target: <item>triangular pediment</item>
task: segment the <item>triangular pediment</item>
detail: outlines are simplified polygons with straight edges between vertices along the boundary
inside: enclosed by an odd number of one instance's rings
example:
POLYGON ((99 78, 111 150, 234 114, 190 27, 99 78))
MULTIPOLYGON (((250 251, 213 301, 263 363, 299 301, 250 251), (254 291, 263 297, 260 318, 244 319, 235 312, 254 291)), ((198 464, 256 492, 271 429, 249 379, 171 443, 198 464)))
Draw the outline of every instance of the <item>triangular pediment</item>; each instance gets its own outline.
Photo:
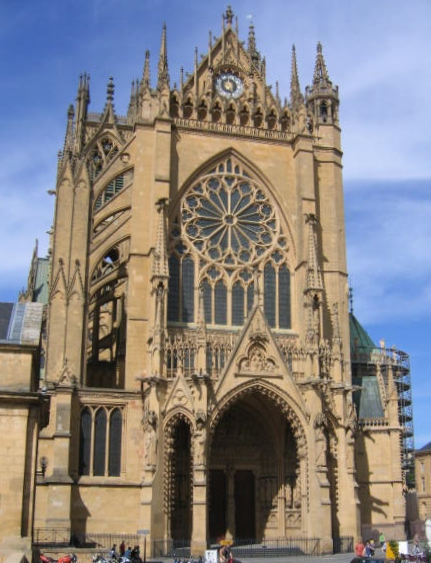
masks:
POLYGON ((176 376, 175 382, 168 396, 165 409, 167 413, 172 410, 177 409, 185 410, 193 412, 194 408, 194 402, 192 394, 190 389, 183 374, 176 376))
POLYGON ((234 349, 224 370, 215 392, 219 398, 234 388, 254 380, 259 381, 266 380, 279 387, 289 395, 302 411, 307 412, 301 395, 294 381, 289 367, 279 349, 260 305, 255 305, 251 311, 234 349))
POLYGON ((266 84, 261 65, 252 60, 242 41, 240 41, 236 33, 232 28, 228 27, 209 49, 209 51, 195 67, 195 71, 189 74, 184 85, 183 94, 184 100, 188 97, 201 99, 206 98, 210 106, 215 98, 221 92, 216 89, 217 81, 221 76, 234 75, 241 83, 241 95, 232 97, 236 102, 245 103, 250 99, 254 99, 256 104, 262 104, 269 107, 276 104, 276 100, 270 89, 266 84))

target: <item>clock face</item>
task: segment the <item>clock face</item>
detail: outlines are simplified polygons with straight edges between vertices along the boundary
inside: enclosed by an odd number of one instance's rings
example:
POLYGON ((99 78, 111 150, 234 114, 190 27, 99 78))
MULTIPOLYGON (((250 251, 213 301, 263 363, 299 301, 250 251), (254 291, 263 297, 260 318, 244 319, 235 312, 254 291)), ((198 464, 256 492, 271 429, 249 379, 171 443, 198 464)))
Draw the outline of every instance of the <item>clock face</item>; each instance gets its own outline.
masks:
POLYGON ((242 94, 243 90, 243 83, 241 79, 237 76, 231 73, 223 73, 218 76, 215 83, 216 89, 219 94, 229 98, 237 98, 242 94))

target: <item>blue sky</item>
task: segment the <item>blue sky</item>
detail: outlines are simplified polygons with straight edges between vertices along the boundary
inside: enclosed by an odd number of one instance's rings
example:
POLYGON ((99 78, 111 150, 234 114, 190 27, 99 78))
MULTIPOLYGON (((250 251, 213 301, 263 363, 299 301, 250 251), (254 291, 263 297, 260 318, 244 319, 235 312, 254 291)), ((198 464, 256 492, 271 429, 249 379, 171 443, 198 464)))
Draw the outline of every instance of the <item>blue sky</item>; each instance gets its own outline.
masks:
MULTIPOLYGON (((410 354, 414 404, 415 444, 418 449, 431 441, 429 363, 431 327, 431 113, 428 100, 431 89, 431 2, 427 0, 271 0, 230 2, 238 20, 240 36, 246 41, 250 14, 253 18, 258 48, 267 60, 267 82, 274 85, 278 80, 281 97, 289 96, 291 47, 295 43, 302 90, 312 79, 317 41, 322 42, 330 78, 340 87, 342 136, 349 273, 354 292, 354 312, 376 343, 382 340, 410 354)), ((0 4, 0 166, 1 224, 0 301, 15 301, 19 289, 25 286, 34 242, 38 237, 41 256, 46 253, 54 200, 46 192, 55 185, 57 151, 63 147, 67 107, 75 101, 79 75, 85 71, 91 75, 91 111, 101 111, 104 105, 108 78, 114 76, 116 112, 121 115, 126 113, 132 79, 141 76, 146 48, 150 50, 153 80, 155 75, 162 25, 166 21, 171 84, 179 81, 180 67, 192 72, 195 46, 201 54, 207 51, 209 30, 218 36, 227 2, 184 0, 3 0, 0 4)))

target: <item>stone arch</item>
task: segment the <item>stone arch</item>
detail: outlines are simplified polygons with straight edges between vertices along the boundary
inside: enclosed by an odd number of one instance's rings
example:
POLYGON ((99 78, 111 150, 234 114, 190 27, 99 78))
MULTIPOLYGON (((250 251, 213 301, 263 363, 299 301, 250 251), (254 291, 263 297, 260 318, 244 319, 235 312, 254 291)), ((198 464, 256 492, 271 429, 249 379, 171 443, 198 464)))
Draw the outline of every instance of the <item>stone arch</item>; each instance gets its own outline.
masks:
POLYGON ((277 205, 277 212, 280 217, 281 223, 284 228, 286 241, 292 254, 292 265, 296 263, 296 256, 297 252, 295 242, 294 230, 291 221, 280 204, 280 197, 275 186, 262 170, 254 163, 233 147, 229 147, 217 153, 197 167, 184 182, 175 197, 173 203, 170 207, 170 221, 172 222, 178 212, 178 207, 182 199, 186 193, 193 184, 198 181, 201 176, 208 174, 211 169, 230 157, 238 161, 239 163, 255 181, 262 185, 264 189, 277 205))
POLYGON ((265 537, 292 537, 302 530, 308 503, 308 469, 306 431, 307 424, 297 406, 291 404, 288 398, 272 384, 262 380, 255 380, 240 386, 223 397, 210 417, 208 427, 209 441, 207 471, 209 480, 208 493, 209 528, 212 539, 225 530, 234 530, 235 538, 255 538, 256 542, 265 537), (233 502, 223 508, 218 498, 224 497, 228 490, 233 502), (247 514, 245 525, 238 516, 243 513, 247 514))
POLYGON ((301 418, 279 391, 274 389, 272 385, 260 380, 244 384, 236 388, 226 395, 224 399, 220 402, 218 409, 211 415, 209 422, 209 429, 212 434, 223 415, 240 398, 253 391, 258 393, 264 396, 277 406, 282 413, 286 416, 286 420, 290 423, 296 440, 298 445, 298 453, 300 452, 301 457, 306 457, 308 452, 307 441, 304 422, 301 421, 301 418))
MULTIPOLYGON (((167 532, 169 536, 175 537, 174 521, 178 495, 178 478, 176 465, 177 459, 176 452, 177 454, 176 434, 181 426, 189 431, 190 440, 189 457, 193 461, 193 442, 192 438, 196 425, 193 415, 187 410, 183 408, 179 408, 172 412, 165 420, 163 426, 163 453, 164 457, 163 470, 163 509, 167 518, 168 528, 167 532)), ((187 477, 186 487, 190 495, 188 506, 188 510, 191 511, 192 505, 192 493, 193 489, 192 484, 192 465, 190 461, 189 473, 187 477)))

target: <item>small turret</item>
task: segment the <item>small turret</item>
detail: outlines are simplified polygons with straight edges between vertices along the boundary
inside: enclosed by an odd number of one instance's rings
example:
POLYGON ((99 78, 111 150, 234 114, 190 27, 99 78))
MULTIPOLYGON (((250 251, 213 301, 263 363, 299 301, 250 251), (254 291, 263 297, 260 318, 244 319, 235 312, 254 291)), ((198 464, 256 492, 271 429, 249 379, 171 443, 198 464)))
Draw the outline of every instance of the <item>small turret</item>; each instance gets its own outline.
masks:
POLYGON ((338 124, 338 108, 339 104, 338 91, 338 87, 333 86, 328 74, 323 54, 321 42, 317 46, 317 53, 312 86, 306 87, 306 100, 307 110, 313 115, 314 121, 317 126, 327 124, 329 125, 338 124))

